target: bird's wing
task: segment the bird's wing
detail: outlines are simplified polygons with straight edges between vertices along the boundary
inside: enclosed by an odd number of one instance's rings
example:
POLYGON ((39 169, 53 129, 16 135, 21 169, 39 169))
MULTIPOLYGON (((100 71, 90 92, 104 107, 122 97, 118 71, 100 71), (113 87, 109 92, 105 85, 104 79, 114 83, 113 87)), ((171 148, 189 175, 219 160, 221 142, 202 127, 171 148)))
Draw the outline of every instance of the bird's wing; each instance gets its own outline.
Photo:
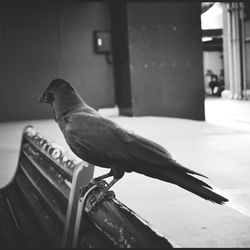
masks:
POLYGON ((119 163, 124 166, 124 164, 129 164, 128 168, 139 167, 145 168, 146 166, 149 168, 171 168, 175 171, 184 171, 188 173, 203 176, 203 175, 184 167, 176 163, 168 151, 162 146, 131 131, 124 129, 114 122, 97 114, 76 113, 71 115, 68 123, 65 129, 75 138, 73 139, 82 146, 91 148, 91 151, 97 155, 103 155, 111 161, 109 162, 114 162, 119 163))

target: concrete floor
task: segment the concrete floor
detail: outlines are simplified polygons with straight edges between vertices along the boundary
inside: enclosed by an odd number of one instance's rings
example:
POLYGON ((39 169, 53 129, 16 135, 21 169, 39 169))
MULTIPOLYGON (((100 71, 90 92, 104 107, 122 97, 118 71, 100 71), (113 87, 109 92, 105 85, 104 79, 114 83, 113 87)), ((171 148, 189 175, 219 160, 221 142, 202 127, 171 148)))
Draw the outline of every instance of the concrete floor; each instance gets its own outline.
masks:
MULTIPOLYGON (((205 103, 206 111, 206 122, 195 121, 191 120, 159 117, 122 117, 115 114, 113 110, 101 110, 102 113, 123 126, 134 131, 139 134, 155 141, 166 147, 175 159, 187 167, 197 171, 209 177, 208 183, 213 186, 216 191, 230 199, 229 204, 222 206, 213 204, 194 195, 176 186, 153 179, 134 173, 126 174, 113 188, 118 199, 144 218, 158 231, 162 233, 178 246, 195 248, 204 247, 250 247, 250 184, 249 180, 250 174, 250 101, 235 101, 218 98, 208 98, 205 103)), ((52 120, 42 120, 38 121, 29 121, 0 124, 0 154, 1 164, 0 187, 6 185, 12 178, 17 162, 22 131, 25 125, 31 125, 43 135, 68 148, 56 123, 52 120)), ((96 167, 95 177, 107 171, 96 167)))

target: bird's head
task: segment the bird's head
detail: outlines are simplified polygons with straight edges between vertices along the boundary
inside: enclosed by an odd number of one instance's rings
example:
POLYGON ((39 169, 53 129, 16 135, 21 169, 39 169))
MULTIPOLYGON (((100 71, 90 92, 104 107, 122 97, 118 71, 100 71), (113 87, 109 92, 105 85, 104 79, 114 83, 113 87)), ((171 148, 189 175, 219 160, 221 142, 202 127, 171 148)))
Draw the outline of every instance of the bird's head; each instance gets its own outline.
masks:
POLYGON ((61 97, 61 98, 66 96, 65 95, 71 92, 75 92, 75 91, 71 85, 69 83, 62 79, 56 79, 52 81, 39 98, 38 101, 38 102, 43 103, 48 103, 52 105, 56 101, 61 97))
POLYGON ((85 105, 84 101, 82 100, 80 96, 74 88, 66 81, 62 79, 54 79, 49 85, 42 94, 38 100, 38 102, 43 103, 49 103, 52 107, 54 111, 54 116, 56 120, 63 114, 64 114, 69 111, 72 110, 76 109, 85 105))

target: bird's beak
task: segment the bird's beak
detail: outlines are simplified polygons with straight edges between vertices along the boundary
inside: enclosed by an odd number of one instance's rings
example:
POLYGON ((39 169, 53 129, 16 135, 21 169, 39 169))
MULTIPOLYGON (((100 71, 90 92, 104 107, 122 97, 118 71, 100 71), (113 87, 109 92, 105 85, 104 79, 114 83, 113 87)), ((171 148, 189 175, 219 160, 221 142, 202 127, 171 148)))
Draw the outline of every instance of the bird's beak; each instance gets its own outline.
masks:
POLYGON ((37 99, 37 102, 42 103, 47 103, 48 101, 47 95, 44 93, 37 99))

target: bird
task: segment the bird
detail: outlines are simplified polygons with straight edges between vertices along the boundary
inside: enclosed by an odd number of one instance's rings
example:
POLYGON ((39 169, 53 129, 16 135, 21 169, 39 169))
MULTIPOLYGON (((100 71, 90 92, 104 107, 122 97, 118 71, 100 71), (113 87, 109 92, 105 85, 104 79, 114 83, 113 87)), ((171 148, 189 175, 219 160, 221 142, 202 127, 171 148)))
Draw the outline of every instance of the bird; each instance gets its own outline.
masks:
POLYGON ((108 190, 127 173, 135 172, 156 179, 176 185, 204 199, 221 205, 229 200, 213 191, 213 188, 200 178, 208 179, 208 177, 184 166, 175 160, 165 147, 132 131, 125 128, 107 117, 102 115, 96 110, 88 105, 81 97, 77 91, 70 83, 65 80, 60 78, 56 78, 50 82, 49 86, 44 91, 37 102, 50 104, 53 110, 54 118, 62 132, 66 141, 73 153, 83 160, 98 167, 106 168, 111 171, 103 175, 94 178, 94 182, 102 181, 109 177, 114 177, 107 185, 103 193, 98 200, 100 201, 108 190))

